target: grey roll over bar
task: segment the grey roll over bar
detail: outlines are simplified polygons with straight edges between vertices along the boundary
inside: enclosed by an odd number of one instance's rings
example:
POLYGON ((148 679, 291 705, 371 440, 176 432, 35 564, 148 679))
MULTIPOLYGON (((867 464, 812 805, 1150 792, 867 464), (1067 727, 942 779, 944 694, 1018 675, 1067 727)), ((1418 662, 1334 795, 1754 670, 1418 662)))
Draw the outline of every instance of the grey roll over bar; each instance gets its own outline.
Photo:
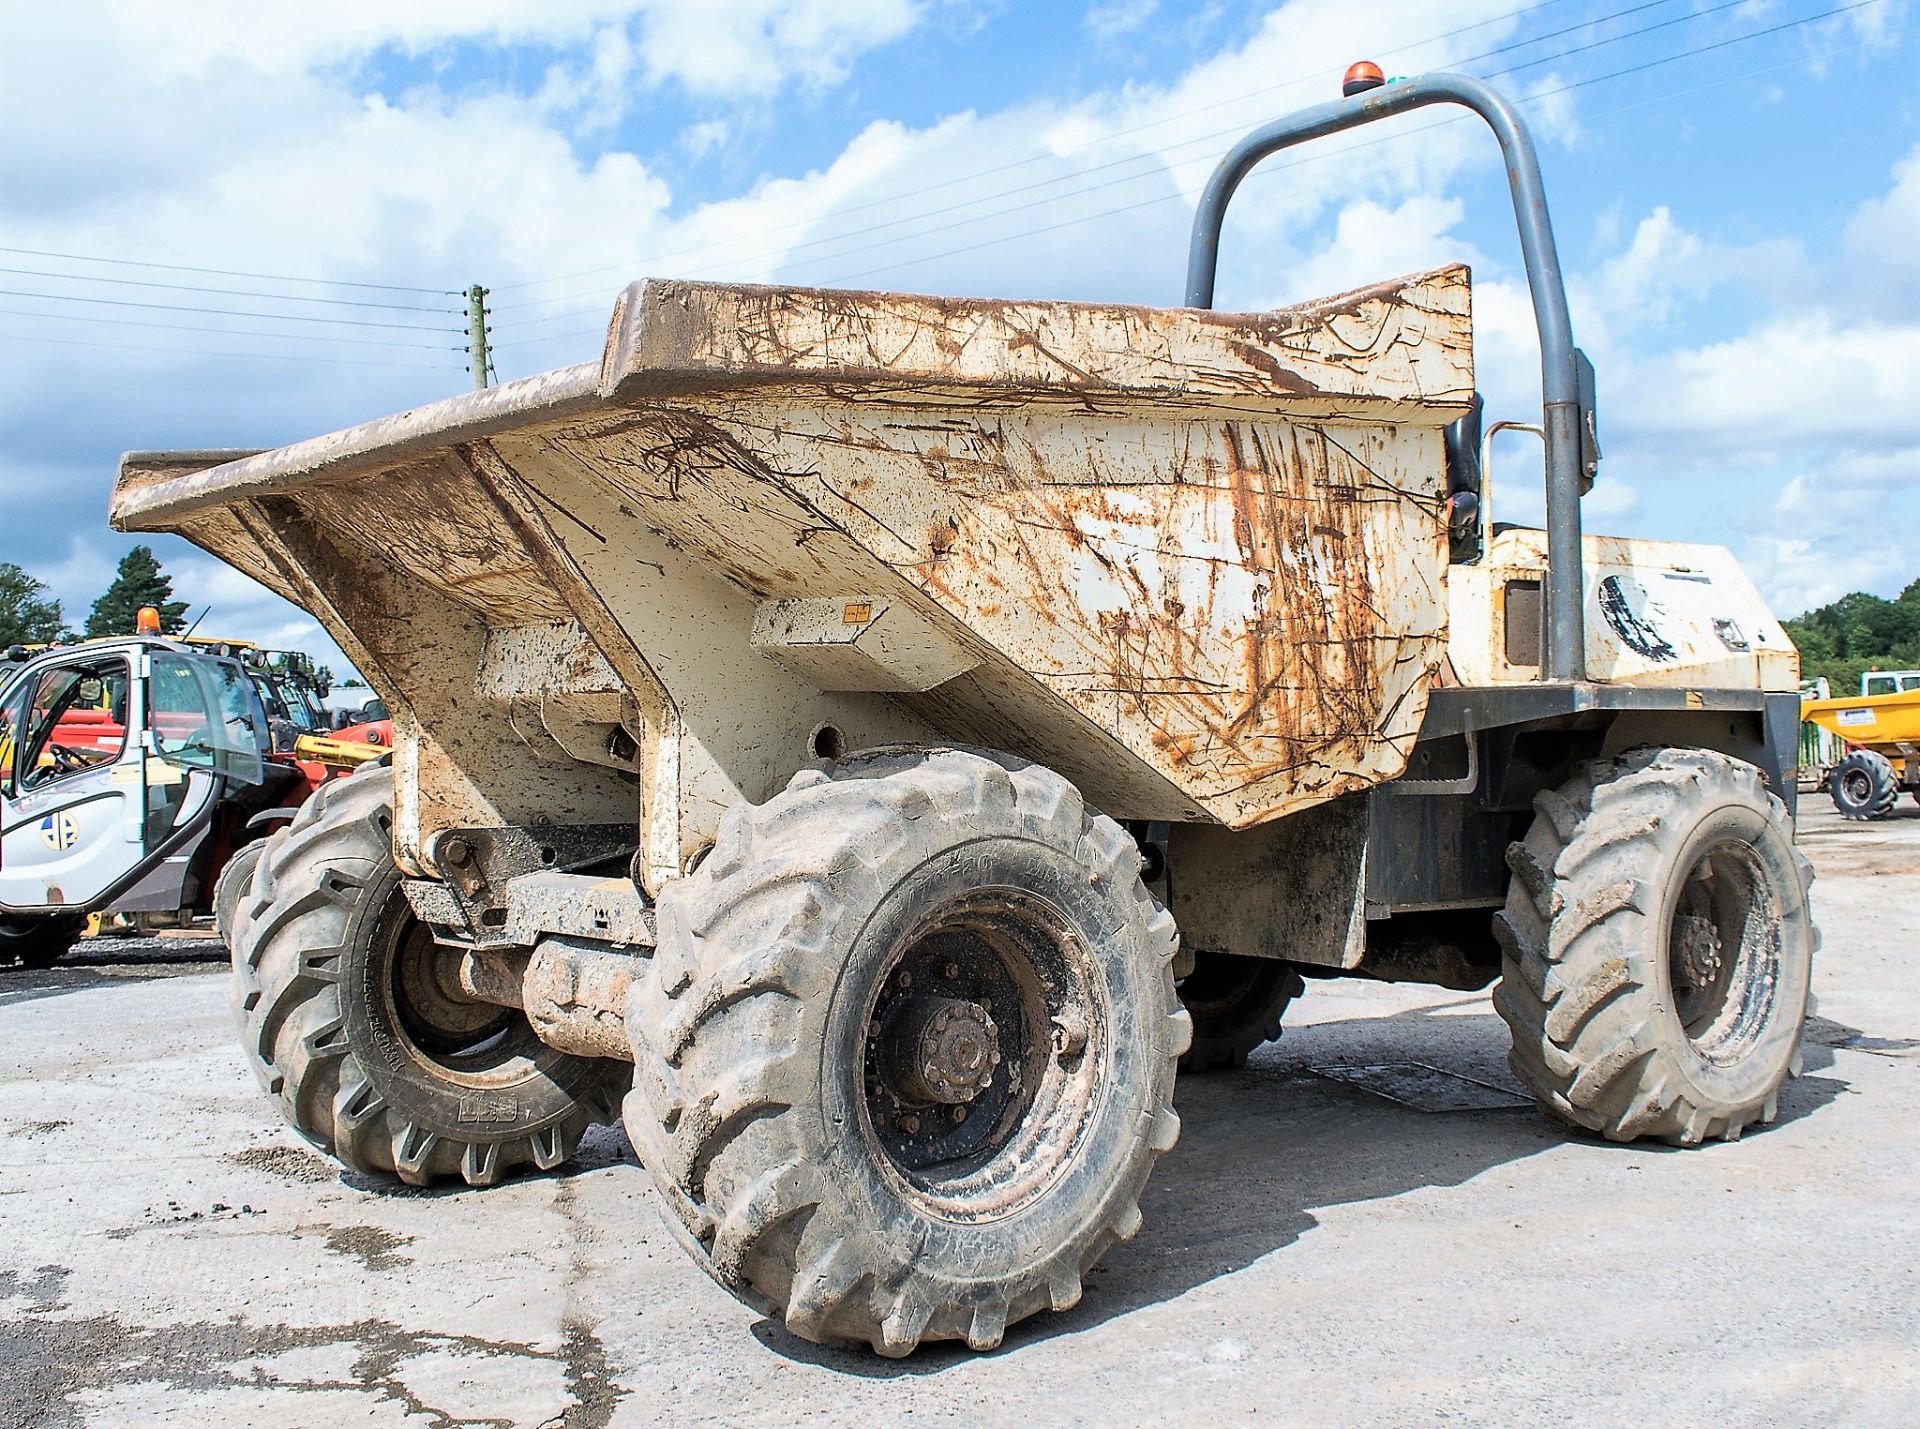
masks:
POLYGON ((1548 560, 1543 677, 1550 681, 1577 682, 1585 678, 1579 495, 1591 482, 1599 457, 1593 414, 1592 367, 1574 344, 1566 296, 1536 151, 1523 119, 1500 93, 1472 76, 1442 72, 1393 82, 1277 119, 1240 139, 1215 169, 1200 198, 1192 229, 1185 300, 1187 307, 1212 307, 1221 223, 1234 191, 1259 161, 1286 148, 1433 104, 1458 104, 1476 112, 1491 127, 1502 149, 1538 331, 1542 368, 1548 560))

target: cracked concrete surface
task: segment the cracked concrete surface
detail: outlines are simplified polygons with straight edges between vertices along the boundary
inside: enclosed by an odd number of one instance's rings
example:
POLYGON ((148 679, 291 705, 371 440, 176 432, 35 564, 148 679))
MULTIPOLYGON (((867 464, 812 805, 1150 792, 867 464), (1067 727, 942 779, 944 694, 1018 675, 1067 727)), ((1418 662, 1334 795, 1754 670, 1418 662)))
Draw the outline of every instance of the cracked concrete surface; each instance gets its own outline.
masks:
POLYGON ((1689 1152, 1570 1139, 1517 1101, 1504 1065, 1504 1031, 1482 994, 1312 983, 1285 1038, 1241 1073, 1187 1082, 1179 1092, 1186 1133, 1148 1189, 1145 1231, 1097 1270, 1078 1309, 1018 1326, 992 1356, 939 1347, 900 1363, 810 1347, 736 1304, 683 1258, 616 1129, 597 1130, 565 1175, 517 1179, 492 1191, 412 1191, 344 1173, 285 1130, 233 1047, 219 962, 177 941, 146 950, 96 942, 50 973, 0 972, 0 1424, 401 1424, 422 1426, 853 1422, 959 1418, 1008 1423, 1181 1418, 1404 1422, 1455 1416, 1506 1421, 1911 1423, 1920 1395, 1920 965, 1920 808, 1875 826, 1844 825, 1811 799, 1802 825, 1824 937, 1804 1075, 1784 1095, 1781 1121, 1734 1144, 1689 1152))

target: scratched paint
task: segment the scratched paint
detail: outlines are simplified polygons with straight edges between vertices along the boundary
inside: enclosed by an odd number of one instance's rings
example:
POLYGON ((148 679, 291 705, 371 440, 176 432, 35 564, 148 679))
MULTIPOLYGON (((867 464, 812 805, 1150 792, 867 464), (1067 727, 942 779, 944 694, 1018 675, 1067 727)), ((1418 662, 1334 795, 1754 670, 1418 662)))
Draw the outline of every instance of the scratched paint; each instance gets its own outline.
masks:
POLYGON ((1397 774, 1447 646, 1440 428, 1463 413, 1473 390, 1467 274, 1454 267, 1273 314, 973 301, 677 283, 638 284, 620 299, 603 360, 214 467, 131 460, 115 494, 116 525, 179 531, 312 609, 403 715, 401 845, 418 849, 435 826, 541 817, 596 821, 639 800, 653 878, 668 877, 736 801, 764 798, 807 757, 813 732, 830 723, 852 746, 907 738, 993 744, 1058 767, 1114 815, 1252 824, 1397 774), (749 645, 761 603, 799 598, 882 603, 959 653, 961 673, 930 690, 817 689, 749 645), (631 761, 577 757, 618 726, 641 746, 631 761))

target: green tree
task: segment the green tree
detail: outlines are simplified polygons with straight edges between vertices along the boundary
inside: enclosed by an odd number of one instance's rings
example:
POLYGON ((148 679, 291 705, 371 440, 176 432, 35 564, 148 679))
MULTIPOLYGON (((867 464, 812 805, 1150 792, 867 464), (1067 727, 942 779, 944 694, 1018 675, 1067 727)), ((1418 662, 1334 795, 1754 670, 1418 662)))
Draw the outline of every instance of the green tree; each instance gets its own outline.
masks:
POLYGON ((28 644, 49 643, 61 634, 63 618, 59 601, 52 598, 46 586, 13 562, 0 563, 0 649, 16 643, 28 644))
POLYGON ((162 633, 176 634, 185 628, 187 602, 172 600, 172 579, 165 574, 151 548, 143 544, 133 547, 120 561, 114 581, 91 608, 83 633, 89 638, 135 634, 137 613, 142 606, 154 606, 159 612, 162 633))
POLYGON ((1834 695, 1858 693, 1862 672, 1871 669, 1920 669, 1920 580, 1914 581, 1892 602, 1865 592, 1851 592, 1829 604, 1782 623, 1800 652, 1803 678, 1826 678, 1834 695))

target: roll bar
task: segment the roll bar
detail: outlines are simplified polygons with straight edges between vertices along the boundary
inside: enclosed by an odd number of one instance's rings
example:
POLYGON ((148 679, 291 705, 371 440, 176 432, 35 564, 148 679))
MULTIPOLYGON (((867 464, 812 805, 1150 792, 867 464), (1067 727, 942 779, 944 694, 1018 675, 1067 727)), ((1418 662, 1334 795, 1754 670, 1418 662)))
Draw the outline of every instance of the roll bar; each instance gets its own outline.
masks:
POLYGON ((1189 252, 1186 305, 1205 309, 1212 307, 1222 219, 1236 188, 1259 161, 1286 148, 1433 104, 1459 104, 1477 113, 1493 131, 1503 153, 1538 332, 1542 367, 1548 560, 1543 678, 1575 683, 1585 679, 1580 494, 1590 485, 1600 459, 1594 418, 1592 366, 1574 344, 1567 301, 1536 152, 1524 121, 1504 96, 1483 82, 1465 74, 1442 72, 1386 83, 1279 119, 1248 133, 1225 156, 1208 181, 1195 214, 1189 252))

